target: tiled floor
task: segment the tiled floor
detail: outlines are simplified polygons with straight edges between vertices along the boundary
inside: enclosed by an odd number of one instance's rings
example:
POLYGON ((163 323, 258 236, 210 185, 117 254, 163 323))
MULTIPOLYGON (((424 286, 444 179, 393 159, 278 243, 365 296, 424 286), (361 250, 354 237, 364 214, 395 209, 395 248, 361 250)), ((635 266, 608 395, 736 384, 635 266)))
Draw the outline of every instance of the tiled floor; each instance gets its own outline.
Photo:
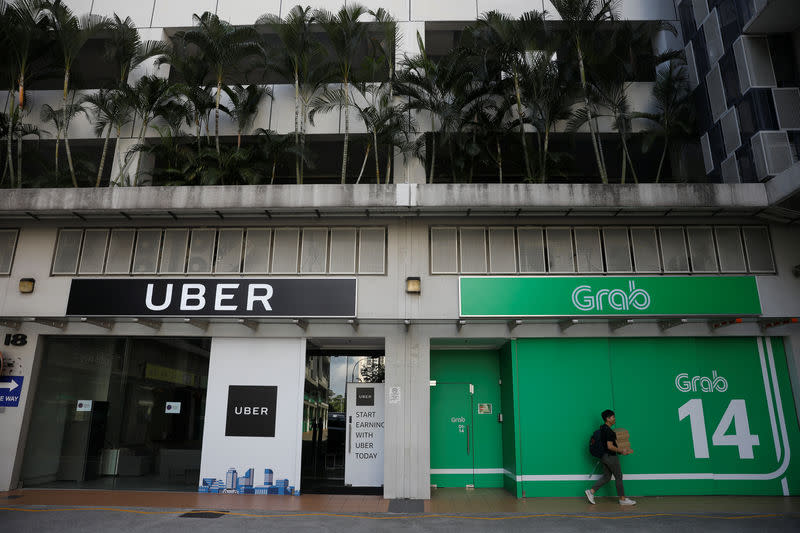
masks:
MULTIPOLYGON (((614 498, 599 498, 597 505, 591 505, 582 498, 539 498, 517 499, 501 489, 478 489, 474 490, 440 488, 432 490, 431 499, 424 502, 424 512, 434 514, 478 515, 504 513, 519 513, 531 515, 557 515, 626 513, 723 514, 755 514, 800 513, 800 497, 712 497, 642 497, 635 507, 620 507, 614 498)), ((387 513, 390 501, 378 496, 328 495, 307 494, 298 497, 284 496, 232 495, 201 494, 190 492, 168 492, 26 489, 0 493, 0 506, 69 506, 239 510, 326 513, 387 513)))

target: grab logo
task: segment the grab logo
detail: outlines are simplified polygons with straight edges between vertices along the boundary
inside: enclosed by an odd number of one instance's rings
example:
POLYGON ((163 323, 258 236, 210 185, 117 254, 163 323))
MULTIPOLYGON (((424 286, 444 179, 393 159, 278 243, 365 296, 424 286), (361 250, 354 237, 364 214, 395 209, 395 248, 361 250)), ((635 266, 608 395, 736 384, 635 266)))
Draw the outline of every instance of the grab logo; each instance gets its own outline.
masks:
POLYGON ((576 308, 582 311, 602 311, 604 303, 611 309, 621 311, 626 311, 632 308, 641 311, 645 310, 651 305, 651 298, 648 292, 642 289, 636 289, 635 282, 631 280, 629 283, 629 288, 628 292, 621 289, 601 289, 594 292, 590 285, 582 285, 577 287, 572 293, 572 302, 576 308))
POLYGON ((716 370, 713 370, 712 377, 702 376, 695 376, 690 379, 688 373, 681 373, 676 376, 675 381, 676 388, 682 392, 697 392, 698 389, 703 392, 715 392, 713 391, 724 392, 728 390, 728 381, 723 377, 718 375, 716 370))

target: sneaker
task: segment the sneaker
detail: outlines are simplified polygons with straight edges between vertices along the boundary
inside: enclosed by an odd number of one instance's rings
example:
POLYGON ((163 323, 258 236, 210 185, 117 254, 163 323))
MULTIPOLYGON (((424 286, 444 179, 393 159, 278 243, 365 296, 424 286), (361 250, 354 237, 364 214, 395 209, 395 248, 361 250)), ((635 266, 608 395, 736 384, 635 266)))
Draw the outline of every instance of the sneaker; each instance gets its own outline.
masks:
POLYGON ((619 500, 619 504, 627 506, 628 505, 635 505, 636 503, 636 501, 628 498, 624 498, 619 500))
POLYGON ((591 504, 595 504, 595 500, 594 495, 591 491, 592 490, 587 489, 585 492, 585 494, 588 500, 591 504))

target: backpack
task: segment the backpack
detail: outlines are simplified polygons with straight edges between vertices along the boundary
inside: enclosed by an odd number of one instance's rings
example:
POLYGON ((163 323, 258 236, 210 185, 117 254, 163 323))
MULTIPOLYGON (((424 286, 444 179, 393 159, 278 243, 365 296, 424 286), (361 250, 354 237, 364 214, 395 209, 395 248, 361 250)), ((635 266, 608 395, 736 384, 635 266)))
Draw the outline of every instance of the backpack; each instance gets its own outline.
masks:
POLYGON ((603 426, 594 431, 589 441, 589 451, 591 455, 597 458, 602 458, 603 455, 607 453, 606 443, 603 440, 602 436, 602 432, 603 426))

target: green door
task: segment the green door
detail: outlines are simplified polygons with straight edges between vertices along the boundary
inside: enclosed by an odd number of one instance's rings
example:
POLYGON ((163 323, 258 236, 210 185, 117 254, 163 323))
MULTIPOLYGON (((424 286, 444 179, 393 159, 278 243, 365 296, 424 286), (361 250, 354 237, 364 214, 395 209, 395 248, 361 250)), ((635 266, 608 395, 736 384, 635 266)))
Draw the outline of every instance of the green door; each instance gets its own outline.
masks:
POLYGON ((431 351, 431 483, 441 487, 503 487, 503 468, 499 352, 486 350, 464 351, 431 351))

